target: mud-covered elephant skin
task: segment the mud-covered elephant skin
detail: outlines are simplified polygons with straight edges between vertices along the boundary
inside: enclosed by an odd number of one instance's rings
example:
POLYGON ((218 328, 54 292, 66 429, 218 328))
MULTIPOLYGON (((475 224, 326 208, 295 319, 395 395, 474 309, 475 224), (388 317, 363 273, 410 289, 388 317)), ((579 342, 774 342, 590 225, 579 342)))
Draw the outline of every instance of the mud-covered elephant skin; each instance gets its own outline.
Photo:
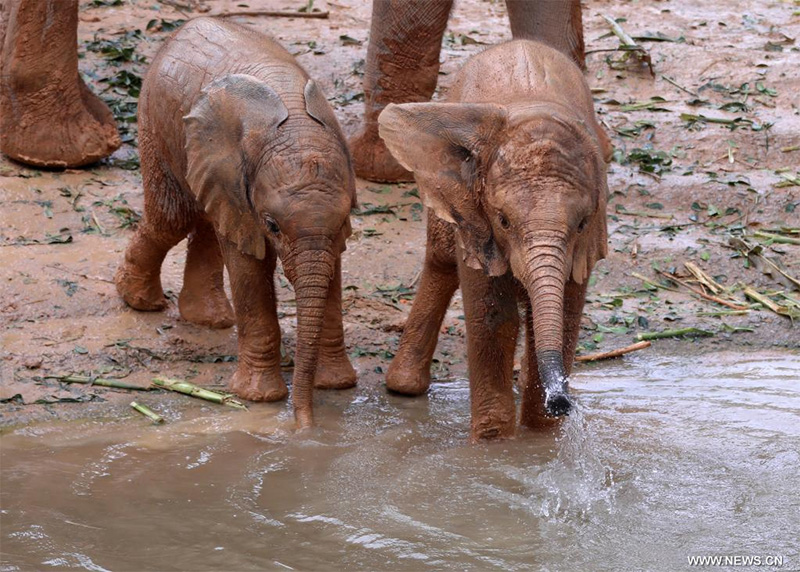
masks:
POLYGON ((413 396, 425 392, 430 382, 430 365, 444 313, 457 286, 462 288, 467 334, 467 351, 471 393, 473 439, 506 437, 515 433, 516 411, 512 389, 513 359, 519 327, 518 303, 524 305, 526 338, 522 375, 523 392, 521 422, 527 426, 546 425, 572 408, 567 382, 574 357, 587 284, 594 263, 606 255, 606 164, 612 146, 595 118, 591 94, 579 67, 560 51, 532 41, 516 40, 490 48, 471 58, 459 72, 445 102, 389 105, 379 118, 381 136, 400 164, 414 173, 423 202, 429 207, 427 249, 421 282, 396 355, 387 374, 388 389, 413 396))
POLYGON ((160 281, 160 267, 167 252, 188 234, 188 247, 183 285, 178 302, 183 319, 213 327, 230 327, 235 320, 223 287, 223 264, 228 268, 238 333, 238 367, 228 387, 244 399, 270 401, 284 398, 288 391, 280 372, 280 336, 273 276, 278 256, 297 297, 297 340, 292 398, 299 426, 312 425, 312 387, 341 388, 354 386, 356 376, 344 349, 341 304, 341 255, 350 232, 349 213, 355 202, 354 174, 346 144, 335 116, 320 88, 282 47, 268 37, 238 25, 209 18, 191 20, 159 50, 144 80, 139 107, 139 142, 145 198, 144 217, 128 247, 116 277, 117 289, 128 304, 138 310, 162 310, 167 304, 160 281))
MULTIPOLYGON (((412 180, 412 175, 393 158, 378 135, 378 116, 389 103, 408 103, 429 101, 437 85, 441 44, 454 0, 373 0, 371 27, 364 78, 365 109, 362 129, 350 141, 356 173, 359 177, 374 181, 392 182, 412 180)), ((581 5, 580 0, 505 0, 513 38, 542 42, 570 56, 579 66, 584 67, 584 48, 581 5)))
POLYGON ((114 118, 106 104, 91 92, 81 78, 78 69, 77 36, 78 14, 78 0, 0 0, 0 151, 19 162, 45 168, 81 167, 95 162, 109 155, 121 145, 114 118))

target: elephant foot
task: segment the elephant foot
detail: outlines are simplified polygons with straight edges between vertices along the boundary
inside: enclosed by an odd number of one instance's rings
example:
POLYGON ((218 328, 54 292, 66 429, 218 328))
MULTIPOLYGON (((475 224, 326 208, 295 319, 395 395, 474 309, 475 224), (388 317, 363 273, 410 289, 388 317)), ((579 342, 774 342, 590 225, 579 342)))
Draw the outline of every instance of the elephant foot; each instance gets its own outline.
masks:
POLYGON ((398 182, 414 182, 414 174, 401 166, 393 156, 377 133, 377 128, 373 129, 366 128, 349 141, 355 172, 357 176, 370 181, 391 183, 398 182))
POLYGON ((0 108, 3 116, 0 143, 3 153, 15 160, 32 166, 48 168, 74 168, 88 165, 108 156, 121 146, 121 142, 112 113, 104 102, 91 92, 80 77, 76 76, 73 86, 48 86, 43 89, 54 90, 51 95, 16 93, 10 85, 0 85, 0 108))
POLYGON ((167 308, 168 303, 161 286, 159 276, 155 277, 135 271, 129 262, 123 262, 116 273, 114 279, 118 292, 126 303, 134 309, 142 311, 161 311, 167 308))
POLYGON ((240 398, 250 401, 259 401, 270 402, 279 401, 287 397, 288 389, 281 375, 280 370, 268 369, 258 369, 241 362, 228 385, 229 390, 240 398))
POLYGON ((513 409, 509 414, 491 414, 484 416, 477 420, 473 419, 471 430, 471 439, 473 442, 484 441, 501 440, 513 438, 515 434, 515 417, 513 409))
POLYGON ((386 377, 386 383, 387 389, 393 392, 409 396, 416 396, 421 395, 427 392, 431 383, 430 368, 425 360, 421 360, 411 357, 407 357, 401 349, 390 364, 386 377), (420 361, 428 367, 420 368, 420 361))
POLYGON ((229 301, 224 291, 212 290, 204 295, 197 295, 192 291, 188 291, 184 287, 179 296, 178 303, 181 316, 185 320, 195 324, 217 329, 231 328, 235 322, 234 314, 229 301))
POLYGON ((347 389, 356 386, 357 375, 349 360, 344 350, 334 356, 326 356, 322 351, 320 355, 314 380, 314 387, 320 389, 347 389))

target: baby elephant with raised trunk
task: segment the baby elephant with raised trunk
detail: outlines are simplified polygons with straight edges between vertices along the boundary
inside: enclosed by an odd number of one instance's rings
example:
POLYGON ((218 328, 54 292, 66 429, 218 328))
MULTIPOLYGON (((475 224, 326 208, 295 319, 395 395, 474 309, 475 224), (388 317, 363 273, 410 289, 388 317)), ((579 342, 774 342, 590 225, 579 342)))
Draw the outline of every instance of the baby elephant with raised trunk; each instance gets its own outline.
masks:
POLYGON ((166 304, 160 281, 160 269, 166 253, 188 234, 189 239, 183 287, 178 300, 181 315, 189 321, 214 327, 230 327, 234 318, 223 287, 223 262, 228 269, 238 330, 239 364, 228 386, 236 395, 249 400, 276 401, 289 393, 280 372, 280 334, 273 277, 278 256, 295 291, 297 304, 297 337, 293 391, 294 414, 300 427, 312 424, 312 387, 333 388, 353 387, 356 376, 344 349, 341 304, 341 253, 351 232, 348 215, 355 202, 355 186, 350 157, 340 127, 323 93, 288 53, 271 39, 239 25, 201 17, 188 23, 161 48, 144 79, 139 106, 139 130, 145 213, 116 276, 117 289, 128 304, 139 310, 162 310, 166 304))
POLYGON ((388 389, 415 396, 426 391, 430 382, 430 365, 443 317, 453 293, 461 284, 466 322, 473 439, 513 436, 516 414, 512 386, 513 361, 519 326, 518 301, 525 307, 526 344, 522 375, 523 392, 521 423, 529 427, 552 423, 550 419, 568 413, 572 405, 568 392, 568 377, 574 357, 588 278, 595 262, 606 255, 606 162, 612 146, 596 120, 591 94, 579 68, 565 55, 540 43, 518 39, 486 50, 470 59, 457 75, 446 102, 388 105, 379 118, 381 136, 401 165, 414 172, 423 201, 430 208, 426 256, 420 286, 396 356, 387 374, 388 389))

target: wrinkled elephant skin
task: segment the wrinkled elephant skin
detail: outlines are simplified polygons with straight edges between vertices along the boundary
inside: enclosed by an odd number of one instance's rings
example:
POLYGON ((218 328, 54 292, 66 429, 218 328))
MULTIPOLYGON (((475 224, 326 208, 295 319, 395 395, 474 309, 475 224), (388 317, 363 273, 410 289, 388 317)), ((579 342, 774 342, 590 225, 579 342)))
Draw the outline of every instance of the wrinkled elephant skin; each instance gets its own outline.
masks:
POLYGON ((280 335, 273 278, 277 258, 281 258, 286 277, 294 287, 297 303, 297 342, 292 396, 297 422, 302 427, 312 425, 312 387, 333 388, 353 387, 356 376, 344 349, 341 304, 341 255, 350 232, 349 213, 356 200, 351 160, 340 127, 323 93, 287 51, 268 37, 238 25, 207 17, 190 21, 159 50, 144 80, 139 107, 139 136, 145 200, 144 217, 128 247, 116 277, 117 289, 128 304, 137 310, 162 310, 167 304, 160 282, 160 268, 167 251, 189 235, 183 287, 178 302, 183 319, 219 329, 238 324, 239 365, 228 387, 242 399, 272 401, 284 398, 288 391, 280 372, 280 335), (235 318, 223 288, 223 264, 229 271, 235 318))
POLYGON ((8 0, 0 5, 0 99, 0 151, 17 161, 38 167, 63 168, 79 167, 93 163, 113 153, 121 144, 113 116, 107 105, 91 92, 79 75, 77 46, 78 0, 8 0))
POLYGON ((512 390, 513 359, 519 327, 518 301, 526 308, 526 341, 522 375, 523 393, 521 423, 529 427, 548 425, 573 407, 568 392, 568 377, 574 357, 587 282, 595 262, 606 255, 606 164, 611 152, 610 141, 596 121, 591 94, 579 67, 562 53, 543 44, 525 40, 516 40, 491 48, 471 58, 459 72, 445 102, 388 105, 379 118, 381 136, 400 164, 414 172, 424 204, 429 207, 427 253, 419 289, 396 356, 387 374, 387 388, 412 396, 426 391, 430 381, 430 365, 443 315, 456 288, 461 284, 466 319, 473 438, 507 437, 514 433, 516 412, 512 390))

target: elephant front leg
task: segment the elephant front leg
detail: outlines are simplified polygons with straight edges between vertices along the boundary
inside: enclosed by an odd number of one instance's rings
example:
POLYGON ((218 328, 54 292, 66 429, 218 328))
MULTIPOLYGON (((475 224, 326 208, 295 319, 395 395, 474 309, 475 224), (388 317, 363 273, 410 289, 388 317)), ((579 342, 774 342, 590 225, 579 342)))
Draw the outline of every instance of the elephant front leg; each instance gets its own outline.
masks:
POLYGON ((386 378, 387 389, 401 394, 414 396, 423 394, 428 390, 431 380, 430 369, 432 360, 437 344, 439 331, 451 299, 459 284, 457 265, 454 252, 455 246, 453 229, 448 225, 428 212, 428 235, 425 259, 418 290, 409 316, 404 327, 398 350, 389 367, 386 378))
POLYGON ((231 287, 238 334, 238 368, 229 383, 229 389, 239 397, 253 401, 278 401, 288 396, 288 390, 281 374, 280 359, 280 341, 281 337, 276 308, 276 298, 273 279, 276 263, 276 255, 270 247, 264 260, 241 253, 236 245, 223 239, 220 243, 231 281, 231 287))
POLYGON ((513 278, 509 275, 497 278, 490 278, 481 271, 467 268, 462 264, 459 269, 464 305, 467 333, 468 361, 472 420, 471 433, 473 440, 512 437, 515 430, 515 405, 513 393, 513 362, 519 325, 519 320, 513 278))
POLYGON ((365 108, 363 129, 350 142, 356 175, 369 180, 386 182, 413 181, 413 176, 394 159, 378 134, 378 116, 389 103, 427 102, 435 91, 438 75, 441 44, 453 0, 373 0, 372 19, 364 79, 365 108))
POLYGON ((346 389, 356 386, 356 373, 347 355, 344 340, 342 312, 341 258, 338 258, 335 265, 334 275, 330 285, 326 307, 323 327, 320 342, 320 352, 314 380, 314 387, 322 389, 346 389))
MULTIPOLYGON (((521 424, 531 428, 550 427, 558 423, 560 418, 550 416, 545 409, 544 402, 544 389, 539 376, 539 370, 536 355, 530 304, 527 302, 526 315, 526 338, 525 353, 523 358, 522 377, 523 394, 521 418, 521 424)), ((578 341, 588 279, 582 284, 578 284, 571 279, 565 284, 564 295, 564 311, 563 362, 566 375, 571 373, 578 341)))

